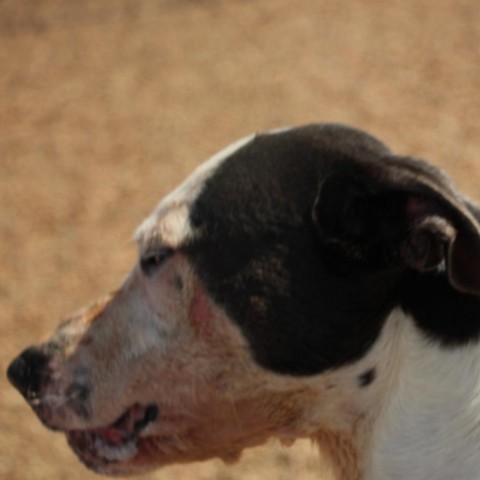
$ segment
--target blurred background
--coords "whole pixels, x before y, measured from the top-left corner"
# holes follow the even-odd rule
[[[61,436],[43,428],[16,391],[7,384],[4,373],[9,361],[24,347],[48,334],[62,317],[118,285],[134,263],[136,254],[131,234],[142,218],[199,163],[240,136],[275,127],[327,121],[354,124],[380,137],[398,152],[424,157],[449,171],[459,186],[469,195],[480,200],[480,10],[477,0],[372,0],[358,1],[296,0],[0,0],[0,371],[0,478],[9,480],[78,479],[99,478],[79,464]],[[318,455],[306,441],[286,450],[273,443],[246,453],[239,464],[229,468],[216,461],[190,466],[175,466],[138,478],[153,480],[321,479]]]

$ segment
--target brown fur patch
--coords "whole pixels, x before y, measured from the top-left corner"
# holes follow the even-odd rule
[[[350,436],[343,433],[326,429],[316,433],[313,439],[318,445],[327,462],[335,480],[361,480],[363,477],[363,470],[358,449]]]

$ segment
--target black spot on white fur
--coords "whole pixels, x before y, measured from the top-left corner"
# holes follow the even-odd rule
[[[277,372],[301,375],[313,374],[352,362],[363,356],[375,341],[389,312],[398,305],[412,313],[421,328],[429,335],[445,343],[455,344],[477,339],[480,333],[480,302],[476,296],[466,295],[453,288],[441,268],[422,273],[409,267],[399,245],[408,245],[408,226],[398,211],[407,201],[403,195],[378,195],[378,201],[346,205],[333,189],[325,204],[317,205],[321,184],[334,175],[351,176],[361,181],[371,175],[381,178],[387,165],[400,165],[409,174],[430,180],[442,189],[450,188],[443,175],[423,162],[394,157],[384,145],[369,135],[350,128],[333,125],[313,125],[276,134],[259,135],[225,160],[207,182],[191,209],[190,219],[196,235],[183,247],[211,295],[241,328],[258,363]],[[329,207],[330,224],[325,223],[325,206]],[[345,230],[345,223],[350,230],[342,236],[337,232]],[[458,307],[463,314],[454,315]],[[322,218],[315,218],[320,211]]]
[[[376,374],[375,368],[372,368],[361,374],[358,378],[358,382],[360,387],[365,387],[369,385],[375,380]]]

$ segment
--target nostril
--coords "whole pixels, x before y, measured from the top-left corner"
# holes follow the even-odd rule
[[[46,367],[49,358],[41,348],[35,347],[30,347],[23,352],[9,365],[7,372],[7,376],[11,383],[28,399],[33,399],[37,397],[41,386],[42,381],[45,377],[46,371]]]

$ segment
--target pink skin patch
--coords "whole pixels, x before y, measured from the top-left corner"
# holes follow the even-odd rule
[[[199,330],[201,334],[208,335],[211,333],[211,324],[210,320],[211,316],[211,309],[207,298],[202,289],[198,286],[196,286],[194,291],[193,298],[190,308],[190,317],[193,323]]]

